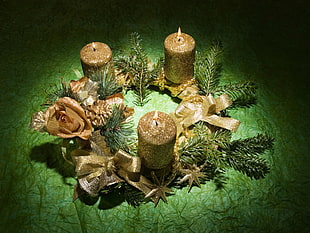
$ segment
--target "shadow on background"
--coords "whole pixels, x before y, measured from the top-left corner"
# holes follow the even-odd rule
[[[32,148],[30,156],[31,160],[38,162],[45,163],[47,167],[54,170],[62,176],[64,180],[69,177],[75,177],[75,173],[74,168],[72,165],[67,162],[66,162],[61,153],[61,147],[59,144],[53,143],[46,143],[39,146]]]

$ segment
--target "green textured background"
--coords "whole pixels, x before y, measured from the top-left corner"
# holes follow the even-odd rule
[[[308,191],[310,186],[309,135],[309,86],[308,82],[309,48],[309,8],[305,1],[274,1],[230,0],[180,1],[105,0],[93,2],[66,0],[30,0],[23,2],[2,0],[0,4],[1,93],[0,202],[0,232],[236,232],[310,232],[310,200]],[[130,32],[136,31],[141,34],[145,47],[152,58],[163,55],[163,40],[169,34],[176,31],[178,26],[196,39],[197,49],[201,51],[215,38],[222,40],[225,49],[224,58],[224,79],[230,81],[249,79],[258,83],[258,103],[255,107],[231,113],[233,117],[241,120],[242,124],[234,138],[253,136],[261,132],[271,133],[276,139],[274,151],[263,156],[270,162],[271,171],[264,180],[254,181],[230,169],[227,174],[230,178],[224,190],[214,191],[215,185],[210,182],[200,188],[194,187],[188,195],[185,189],[175,191],[176,195],[168,197],[168,204],[160,203],[156,209],[151,203],[134,208],[116,198],[105,198],[95,204],[91,202],[87,205],[79,200],[73,203],[71,198],[75,181],[71,176],[73,172],[55,155],[54,137],[27,130],[30,118],[44,100],[43,89],[58,81],[59,75],[68,80],[75,78],[72,68],[81,70],[78,51],[88,42],[99,41],[107,43],[114,50],[126,48]],[[170,97],[156,94],[144,111],[156,109],[168,112],[172,111],[175,105],[163,106]]]

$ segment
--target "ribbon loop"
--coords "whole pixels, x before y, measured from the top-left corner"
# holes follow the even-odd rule
[[[174,119],[177,126],[177,136],[179,136],[185,129],[194,124],[200,121],[204,121],[212,125],[230,130],[236,132],[240,124],[240,121],[227,117],[221,117],[215,114],[220,112],[220,111],[224,110],[232,104],[232,100],[230,98],[227,94],[223,94],[215,99],[211,94],[207,96],[194,95],[196,96],[189,96],[186,98],[184,98],[177,108],[174,113],[170,114],[173,119]]]
[[[126,172],[129,179],[133,181],[137,181],[140,179],[141,163],[141,158],[139,157],[132,156],[124,151],[122,150],[118,150],[115,155],[114,158],[116,165],[116,166],[120,167],[120,169]]]

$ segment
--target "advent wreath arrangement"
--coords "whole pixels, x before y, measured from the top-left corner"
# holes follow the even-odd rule
[[[62,82],[61,87],[49,92],[41,111],[34,113],[31,121],[30,128],[40,132],[45,132],[63,139],[61,152],[66,161],[74,166],[77,180],[74,190],[73,200],[85,196],[98,196],[121,189],[127,202],[135,207],[149,201],[153,201],[156,207],[160,199],[167,203],[167,196],[173,192],[171,188],[182,188],[188,185],[188,193],[194,184],[200,187],[204,182],[213,181],[219,189],[226,184],[225,170],[232,168],[254,179],[264,178],[270,169],[266,161],[260,156],[267,150],[273,149],[273,137],[261,133],[251,138],[232,140],[232,134],[237,131],[240,122],[230,117],[228,112],[232,109],[251,107],[255,102],[256,85],[251,80],[225,84],[220,83],[222,65],[220,61],[222,46],[220,42],[214,42],[206,52],[202,53],[195,52],[195,42],[193,37],[179,31],[168,36],[165,41],[165,59],[159,59],[154,65],[150,62],[142,45],[142,41],[138,33],[131,33],[130,50],[113,58],[111,50],[106,44],[95,42],[86,45],[80,52],[84,76],[66,83]],[[124,94],[129,90],[133,91],[135,96],[134,105],[142,106],[149,101],[149,95],[152,91],[167,92],[178,104],[177,108],[169,114],[155,110],[147,113],[139,120],[136,136],[132,121],[134,109],[124,105]]]

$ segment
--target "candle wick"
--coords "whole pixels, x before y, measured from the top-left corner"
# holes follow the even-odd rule
[[[158,111],[156,110],[153,117],[153,123],[157,126],[160,124],[157,122],[158,118]]]
[[[96,46],[95,42],[92,42],[92,48],[95,53],[96,50]]]

